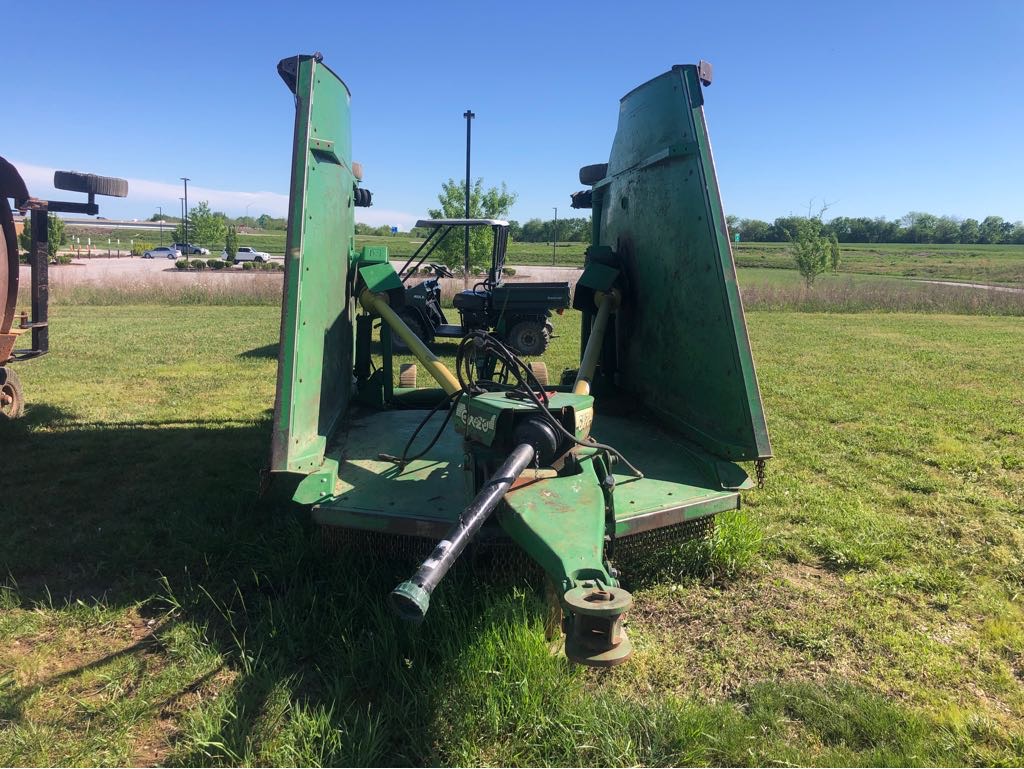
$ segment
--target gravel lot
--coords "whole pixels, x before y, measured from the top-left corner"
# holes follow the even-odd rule
[[[223,285],[224,281],[239,281],[241,285],[254,281],[281,281],[282,273],[257,272],[243,271],[238,267],[227,270],[192,272],[178,271],[170,259],[116,258],[98,258],[77,260],[69,265],[51,265],[49,272],[50,284],[55,287],[89,284],[117,284],[129,287],[193,284],[214,284]],[[567,281],[574,286],[582,270],[540,266],[515,266],[516,275],[509,280],[530,282]],[[464,288],[462,279],[443,279],[442,286],[445,294],[449,295]],[[27,286],[30,278],[28,265],[21,265],[21,286]]]

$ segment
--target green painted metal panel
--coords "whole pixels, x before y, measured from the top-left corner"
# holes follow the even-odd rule
[[[277,387],[274,413],[271,470],[309,473],[321,466],[327,441],[350,400],[356,303],[348,292],[350,262],[354,253],[354,211],[349,112],[350,94],[345,84],[317,57],[301,56],[281,61],[279,71],[293,89],[296,108]]]
[[[616,584],[604,567],[604,541],[606,532],[605,501],[592,457],[582,460],[579,474],[519,485],[506,493],[498,521],[502,527],[545,571],[564,591],[581,579],[598,579],[607,585]]]
[[[621,345],[617,383],[644,405],[695,442],[722,458],[741,461],[770,456],[771,452],[702,105],[703,97],[695,66],[678,66],[631,91],[621,100],[618,125],[609,160],[608,175],[594,187],[596,245],[615,250],[625,276],[625,294],[617,326],[629,343]]]
[[[442,432],[438,440],[422,458],[413,461],[400,471],[394,462],[381,458],[381,453],[399,457],[409,437],[427,414],[425,410],[407,408],[368,413],[354,407],[328,449],[328,460],[338,461],[337,479],[331,497],[321,501],[317,517],[320,522],[373,530],[441,536],[461,513],[467,501],[464,484],[462,439],[450,427]],[[444,418],[443,413],[437,413],[425,429],[426,435],[434,432]],[[418,453],[429,439],[422,436],[413,448],[413,453]]]
[[[393,266],[386,261],[367,264],[358,268],[360,277],[366,288],[375,293],[388,293],[394,291],[404,292],[404,287]],[[384,248],[384,254],[385,260],[387,252]]]

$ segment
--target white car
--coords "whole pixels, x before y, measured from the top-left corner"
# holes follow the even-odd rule
[[[145,259],[149,259],[165,257],[169,259],[177,259],[181,257],[181,252],[174,248],[166,246],[160,246],[145,251],[141,257]]]
[[[265,252],[258,251],[250,247],[238,247],[235,257],[236,262],[254,261],[255,262],[264,262],[270,260],[270,255]],[[221,254],[221,258],[225,260],[229,258],[226,249]]]

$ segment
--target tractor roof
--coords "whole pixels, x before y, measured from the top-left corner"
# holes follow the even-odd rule
[[[507,221],[494,219],[472,219],[461,218],[457,219],[424,219],[417,221],[415,227],[429,227],[438,228],[444,226],[506,226],[510,225]]]

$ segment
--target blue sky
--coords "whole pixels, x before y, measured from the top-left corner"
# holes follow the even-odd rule
[[[512,219],[572,215],[567,195],[578,188],[578,166],[607,160],[621,95],[674,64],[710,60],[716,71],[705,105],[726,212],[768,220],[830,202],[827,215],[899,217],[910,210],[980,218],[992,213],[1013,221],[1024,217],[1024,2],[814,2],[368,3],[48,3],[41,44],[27,34],[34,12],[24,5],[5,13],[14,22],[6,37],[5,120],[0,123],[0,153],[20,166],[33,194],[48,197],[53,167],[130,178],[128,200],[103,199],[102,214],[141,219],[156,210],[177,211],[181,175],[190,176],[190,202],[204,197],[229,214],[285,213],[293,116],[292,98],[274,70],[280,57],[319,50],[352,90],[353,146],[376,204],[361,215],[367,222],[408,225],[434,204],[442,180],[464,176],[464,109],[474,109],[473,173],[490,185],[505,181],[519,196]],[[32,99],[36,81],[46,82],[43,99]]]

